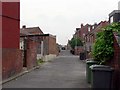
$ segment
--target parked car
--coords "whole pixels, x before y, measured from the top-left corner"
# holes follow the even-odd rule
[[[64,47],[62,47],[62,50],[66,50],[66,48]]]
[[[74,54],[74,50],[73,49],[69,51],[72,52],[70,53]]]

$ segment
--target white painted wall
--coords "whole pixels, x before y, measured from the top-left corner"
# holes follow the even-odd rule
[[[52,54],[48,55],[47,55],[43,57],[43,60],[46,61],[51,61],[55,59],[56,57],[56,55]]]

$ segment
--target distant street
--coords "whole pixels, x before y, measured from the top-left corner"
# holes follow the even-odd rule
[[[85,72],[85,61],[80,61],[78,56],[75,56],[69,53],[69,51],[64,50],[66,51],[61,51],[60,55],[57,58],[51,62],[46,63],[43,65],[38,69],[31,71],[31,72],[24,75],[18,78],[17,79],[4,84],[3,87],[4,88],[88,88],[89,86],[86,81]]]

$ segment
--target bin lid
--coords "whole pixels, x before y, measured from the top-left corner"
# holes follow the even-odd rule
[[[95,63],[96,65],[97,61],[90,60],[85,62],[88,64],[91,63]]]
[[[92,71],[98,70],[96,71],[113,71],[113,68],[109,67],[111,66],[101,65],[93,65],[91,66],[90,67]]]

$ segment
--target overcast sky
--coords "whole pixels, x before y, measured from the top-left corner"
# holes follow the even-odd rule
[[[28,27],[34,27],[39,26],[45,34],[49,33],[57,36],[57,43],[62,44],[67,44],[68,39],[72,39],[71,38],[77,28],[79,28],[81,23],[85,24],[84,25],[88,23],[90,24],[94,24],[95,22],[99,23],[101,21],[108,20],[108,14],[114,10],[117,10],[118,8],[118,1],[120,0],[20,0],[21,8],[21,28],[22,26],[22,25],[26,25]]]

